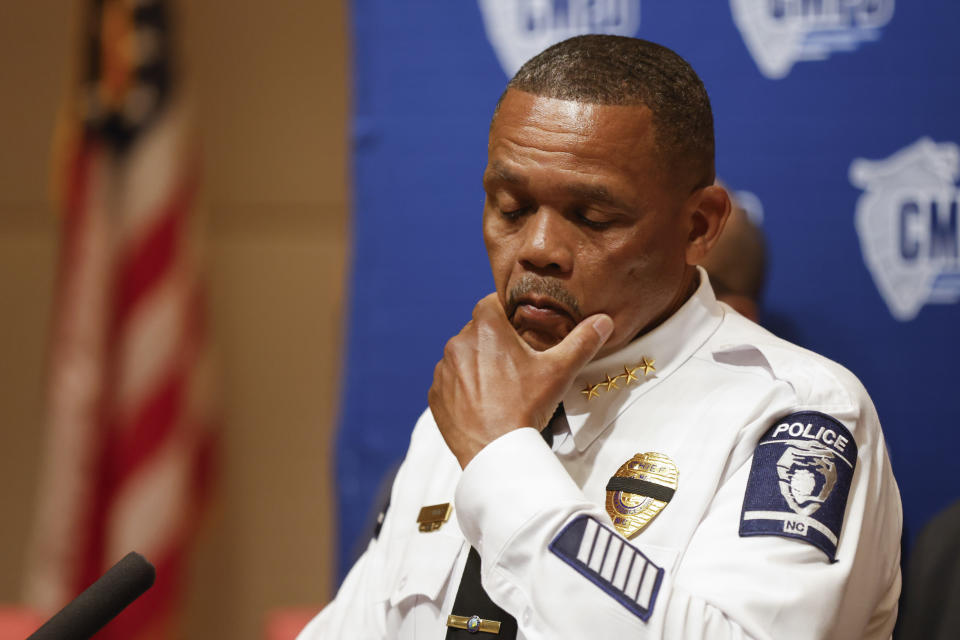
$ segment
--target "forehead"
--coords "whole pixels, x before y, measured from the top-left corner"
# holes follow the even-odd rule
[[[626,189],[661,178],[661,164],[658,160],[651,111],[645,106],[600,105],[540,96],[510,89],[504,96],[491,127],[488,150],[488,173],[529,172],[548,170],[567,172],[615,183]]]

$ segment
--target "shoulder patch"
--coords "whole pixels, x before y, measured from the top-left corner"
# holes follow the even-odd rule
[[[771,535],[801,539],[819,548],[834,562],[851,482],[857,459],[857,445],[847,428],[834,418],[820,412],[806,411],[791,414],[777,421],[761,438],[755,451],[744,500],[739,531],[740,536]]]
[[[583,515],[572,520],[549,545],[548,549],[639,618],[645,621],[650,617],[663,577],[664,570],[652,562],[641,552],[593,517]]]

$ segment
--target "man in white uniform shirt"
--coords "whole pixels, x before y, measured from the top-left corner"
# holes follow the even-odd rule
[[[482,228],[497,291],[478,302],[471,321],[447,344],[428,396],[430,409],[418,421],[380,533],[354,567],[335,598],[305,629],[299,638],[580,638],[889,638],[898,609],[901,506],[874,406],[856,378],[837,364],[779,339],[716,301],[705,271],[696,267],[714,243],[730,211],[729,197],[714,181],[713,121],[707,94],[693,70],[673,52],[647,41],[609,36],[583,36],[555,45],[527,63],[511,81],[496,110],[490,131]]]

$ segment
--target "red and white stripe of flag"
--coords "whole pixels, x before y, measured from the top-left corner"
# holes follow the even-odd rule
[[[208,330],[203,287],[194,250],[194,214],[197,186],[196,156],[189,145],[185,111],[171,102],[124,154],[117,154],[93,136],[80,137],[69,165],[49,376],[47,445],[26,587],[27,603],[52,613],[129,551],[138,550],[157,566],[157,581],[152,589],[100,633],[103,638],[164,638],[177,636],[175,618],[188,546],[210,485],[216,434]]]

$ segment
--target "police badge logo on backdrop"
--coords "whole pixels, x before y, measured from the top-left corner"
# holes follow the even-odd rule
[[[479,0],[485,31],[507,76],[512,77],[526,61],[550,46],[571,37],[590,33],[627,36],[635,36],[640,26],[641,0]]]
[[[956,183],[960,175],[960,146],[950,142],[938,143],[929,138],[921,139],[883,160],[854,159],[849,174],[851,183],[865,191],[856,204],[855,224],[860,241],[864,260],[880,293],[894,318],[901,321],[913,320],[926,303],[952,304],[960,300],[960,223],[957,218],[960,195]]]
[[[882,27],[889,23],[894,13],[894,0],[824,0],[812,3],[808,0],[731,0],[731,9],[734,19],[747,47],[761,72],[766,78],[779,79],[787,76],[796,62],[827,59],[832,52],[853,51],[863,43],[879,39]]]
[[[831,562],[835,561],[836,551],[841,532],[847,499],[857,459],[857,445],[846,427],[828,415],[811,411],[791,414],[776,422],[761,438],[755,451],[744,500],[739,531],[740,536],[770,535],[800,539],[821,549]]]

